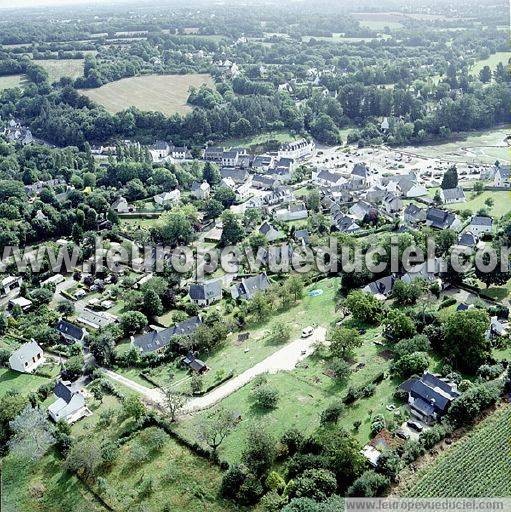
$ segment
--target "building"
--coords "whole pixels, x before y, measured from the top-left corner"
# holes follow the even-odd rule
[[[188,369],[200,374],[205,373],[209,369],[205,363],[201,360],[196,357],[192,352],[189,352],[181,361],[183,365],[185,365]]]
[[[137,208],[129,204],[127,200],[123,197],[119,197],[119,198],[115,200],[111,207],[112,209],[118,213],[128,213],[135,212]]]
[[[207,147],[204,152],[204,160],[211,162],[218,162],[218,163],[222,162],[222,159],[225,151],[223,147]]]
[[[23,297],[18,297],[9,300],[9,304],[8,305],[11,310],[15,307],[20,307],[22,311],[26,312],[27,311],[31,309],[32,305],[32,301]]]
[[[420,378],[411,378],[401,384],[400,389],[408,392],[408,401],[412,414],[422,421],[427,424],[432,424],[440,420],[446,413],[452,401],[460,395],[455,384],[439,377],[426,371]]]
[[[222,282],[220,278],[215,280],[212,280],[201,283],[191,284],[189,288],[189,295],[191,300],[200,306],[207,306],[222,299]]]
[[[231,295],[233,299],[249,300],[253,298],[258,292],[262,292],[268,288],[271,285],[265,272],[254,276],[246,278],[242,278],[241,283],[233,285],[231,288]]]
[[[479,237],[486,234],[491,234],[493,230],[493,220],[491,217],[475,215],[472,219],[469,225],[467,226],[466,231],[470,232]]]
[[[427,210],[426,219],[426,225],[435,229],[443,230],[448,229],[455,229],[460,226],[460,222],[456,215],[453,213],[433,207],[432,207]]]
[[[466,197],[464,192],[461,187],[457,187],[452,189],[441,189],[439,193],[441,200],[443,204],[453,204],[462,202],[466,202]]]
[[[238,165],[239,158],[239,154],[237,150],[228,150],[223,153],[221,161],[223,167],[234,168]]]
[[[501,165],[496,167],[495,172],[493,184],[494,187],[503,188],[511,188],[510,173],[510,165]]]
[[[276,178],[269,176],[258,174],[254,174],[252,182],[252,186],[255,188],[265,190],[272,190],[279,186],[280,184]]]
[[[45,362],[44,354],[42,348],[33,340],[30,342],[25,343],[12,353],[9,359],[9,366],[12,370],[24,373],[31,373]]]
[[[160,351],[169,346],[173,338],[180,336],[186,336],[190,335],[203,323],[199,316],[194,317],[191,317],[171,327],[158,331],[153,331],[136,337],[132,337],[131,342],[133,346],[143,354]]]
[[[60,320],[57,325],[56,329],[64,340],[69,343],[82,343],[88,335],[86,329],[79,327],[65,320]]]
[[[208,182],[204,181],[202,183],[194,182],[192,183],[191,190],[191,195],[197,199],[201,200],[206,199],[210,196],[210,192],[211,188]]]
[[[286,222],[291,221],[302,220],[307,219],[308,215],[308,210],[303,202],[297,202],[299,203],[289,204],[286,208],[277,210],[275,213],[275,218],[279,221]]]
[[[2,296],[6,296],[19,295],[21,285],[23,281],[21,277],[17,276],[8,276],[0,281],[0,292]]]
[[[367,286],[363,288],[363,291],[372,295],[379,300],[385,300],[391,296],[396,280],[395,276],[387,276],[368,284]]]
[[[360,227],[353,218],[340,212],[332,215],[332,228],[337,231],[348,234],[357,232],[361,229]]]
[[[278,158],[290,158],[294,160],[298,160],[306,158],[312,156],[315,149],[315,142],[304,139],[299,140],[287,143],[281,146],[278,152]]]
[[[165,158],[170,155],[170,146],[167,142],[163,141],[156,141],[152,147],[150,148],[150,152],[154,160],[160,160]]]
[[[223,180],[228,178],[232,180],[236,184],[241,184],[247,182],[249,178],[249,172],[245,169],[239,169],[221,168],[220,173]]]
[[[312,180],[314,184],[325,187],[330,187],[344,184],[348,180],[341,174],[324,169],[313,174]]]
[[[82,418],[93,414],[86,405],[85,397],[83,393],[80,389],[76,389],[68,382],[60,381],[55,385],[54,394],[57,398],[55,402],[49,406],[48,411],[49,415],[53,421],[57,422],[62,420],[69,424],[73,424]]]
[[[268,172],[270,169],[274,168],[275,160],[273,156],[264,154],[262,155],[257,155],[254,159],[252,163],[252,167],[256,170],[264,172]]]
[[[156,204],[162,207],[173,205],[179,202],[181,196],[181,192],[177,189],[169,192],[166,192],[156,195],[153,199]]]
[[[258,230],[260,234],[264,235],[267,241],[271,243],[278,240],[284,239],[285,237],[284,233],[276,228],[268,222],[264,222]]]
[[[404,222],[410,225],[415,225],[426,221],[426,215],[427,213],[425,209],[421,208],[414,204],[410,202],[406,207],[404,211]]]
[[[392,193],[388,193],[383,199],[383,205],[386,212],[390,214],[397,213],[401,211],[403,207],[403,202],[401,198]]]

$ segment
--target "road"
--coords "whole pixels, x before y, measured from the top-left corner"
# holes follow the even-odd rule
[[[266,373],[272,374],[281,371],[289,371],[295,368],[298,363],[312,354],[316,345],[325,342],[326,330],[323,326],[319,326],[309,338],[294,340],[252,367],[206,394],[200,397],[193,398],[187,402],[180,413],[189,414],[211,407],[253,380],[256,376]],[[163,404],[163,393],[158,389],[148,388],[109,370],[104,369],[105,374],[117,382],[139,393],[150,402],[157,404]]]

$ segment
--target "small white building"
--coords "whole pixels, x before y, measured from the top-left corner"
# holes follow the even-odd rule
[[[24,373],[31,373],[45,362],[44,353],[40,346],[33,340],[22,345],[15,351],[11,355],[9,359],[9,365],[12,370]]]
[[[464,192],[461,187],[457,187],[452,189],[441,189],[439,193],[441,200],[443,204],[453,204],[457,203],[466,202],[466,197]]]
[[[69,424],[72,424],[84,417],[92,415],[92,413],[86,405],[85,397],[83,393],[80,389],[74,390],[69,382],[59,381],[56,386],[54,392],[57,399],[54,403],[49,406],[48,411],[49,415],[53,421],[57,422],[62,420]]]
[[[211,188],[208,182],[207,181],[203,181],[202,183],[195,182],[192,184],[191,191],[191,195],[197,199],[207,199],[210,195]]]
[[[180,201],[181,193],[177,188],[175,190],[156,195],[153,199],[156,204],[162,207],[171,205],[175,204]]]
[[[1,280],[0,285],[0,292],[2,296],[6,296],[18,292],[18,294],[23,281],[21,277],[17,276],[8,276]]]
[[[466,229],[467,232],[470,232],[479,237],[485,234],[491,234],[493,230],[493,221],[492,217],[480,216],[475,215],[472,219],[469,225]]]

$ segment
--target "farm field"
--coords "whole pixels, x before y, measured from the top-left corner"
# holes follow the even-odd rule
[[[471,192],[466,192],[467,198],[466,202],[457,204],[447,205],[447,208],[456,211],[471,210],[474,214],[481,209],[487,209],[492,216],[499,218],[510,212],[511,212],[511,191],[486,191],[476,196]],[[485,201],[490,198],[494,200],[494,204],[490,209],[485,205]]]
[[[104,106],[110,113],[117,113],[132,106],[144,111],[158,111],[168,116],[177,113],[183,114],[188,112],[192,109],[187,103],[190,86],[199,87],[203,84],[213,87],[214,83],[210,75],[204,74],[190,74],[186,75],[153,75],[134,77],[124,79],[104,85],[96,89],[81,90],[80,92],[99,104]]]
[[[508,163],[511,159],[511,147],[506,143],[506,139],[511,133],[510,126],[503,126],[495,129],[483,131],[456,134],[451,141],[443,143],[417,146],[412,147],[408,146],[402,148],[405,152],[428,158],[436,158],[449,160],[451,162],[464,162],[472,164],[494,164],[497,159],[503,163]]]
[[[27,81],[24,75],[10,75],[6,76],[0,76],[0,92],[3,90],[18,87],[22,87]]]
[[[500,62],[505,66],[507,66],[510,58],[511,58],[511,52],[497,52],[489,56],[489,58],[477,61],[471,68],[470,70],[472,74],[478,74],[481,69],[485,66],[488,65],[493,71]]]
[[[503,409],[495,413],[485,420],[472,432],[460,441],[446,453],[429,466],[415,476],[413,485],[404,494],[409,497],[502,497],[511,495],[511,459],[509,453],[509,449],[511,437],[511,406],[507,405]]]
[[[63,77],[77,78],[83,76],[84,66],[84,60],[80,59],[58,59],[53,60],[40,60],[34,61],[47,71],[49,75],[50,82],[58,81]]]
[[[387,27],[392,30],[403,28],[403,24],[398,20],[403,19],[403,15],[390,12],[388,13],[383,12],[381,13],[369,13],[354,13],[354,17],[358,20],[361,25],[376,31],[383,30]]]

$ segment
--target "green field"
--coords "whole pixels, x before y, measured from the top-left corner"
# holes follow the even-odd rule
[[[508,65],[509,61],[511,58],[511,52],[497,52],[489,56],[489,58],[477,61],[471,68],[470,71],[473,74],[477,75],[484,66],[489,66],[493,71],[500,62],[505,66]]]
[[[506,142],[506,137],[510,135],[510,128],[507,126],[483,131],[456,134],[451,141],[442,143],[416,146],[403,148],[404,152],[424,157],[444,159],[453,162],[463,162],[473,164],[494,164],[496,160],[506,163],[511,161],[511,149]]]
[[[467,192],[467,201],[464,203],[460,203],[451,205],[447,205],[447,208],[456,211],[470,210],[474,213],[484,208],[493,216],[499,218],[503,216],[511,211],[511,192],[507,191],[486,191],[476,196],[474,193]],[[494,199],[494,207],[489,208],[485,205],[485,201],[489,198]]]
[[[253,136],[240,138],[233,138],[222,141],[222,144],[227,147],[237,147],[239,146],[246,147],[262,145],[266,144],[271,141],[276,141],[281,144],[295,140],[299,137],[286,131],[275,131],[273,132],[268,132]]]
[[[186,103],[189,96],[189,88],[193,86],[197,88],[204,84],[213,87],[214,83],[211,77],[206,74],[190,74],[186,75],[151,75],[128,78],[107,84],[99,88],[80,91],[92,100],[102,105],[110,112],[117,113],[132,106],[144,111],[158,111],[169,116],[175,113],[188,113],[192,108]]]
[[[37,65],[39,65],[47,71],[49,75],[50,82],[58,81],[63,77],[77,78],[83,76],[84,66],[84,60],[80,59],[62,59],[60,60],[39,60],[35,61]]]
[[[414,482],[405,493],[406,496],[419,498],[426,497],[502,497],[511,495],[511,457],[510,453],[511,431],[511,407],[509,405],[482,422],[474,431],[464,438],[445,454],[414,476]]]
[[[4,395],[7,391],[16,391],[23,394],[27,394],[32,391],[36,391],[38,387],[51,381],[49,380],[51,379],[35,375],[18,373],[8,369],[0,369],[0,396]]]
[[[11,75],[7,76],[0,76],[0,92],[3,90],[18,87],[22,87],[27,81],[24,75]]]

